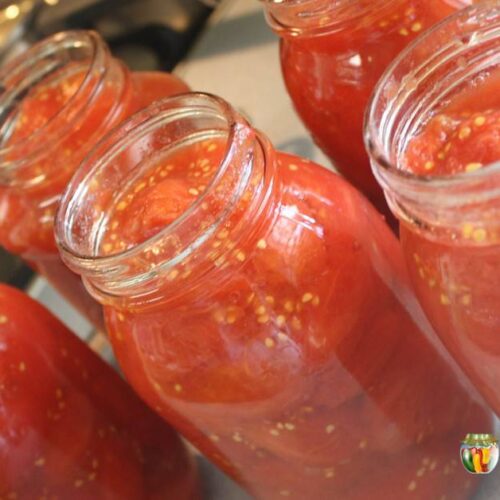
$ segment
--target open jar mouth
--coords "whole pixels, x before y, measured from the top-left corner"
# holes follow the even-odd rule
[[[406,0],[260,0],[264,5],[266,20],[273,30],[283,37],[297,37],[302,36],[309,37],[327,35],[349,29],[351,34],[359,28],[370,26],[376,26],[379,22],[381,27],[386,23],[382,23],[385,17],[397,14],[394,9],[399,6],[408,7]],[[461,9],[470,6],[474,0],[442,0],[452,8]]]
[[[479,202],[483,203],[500,199],[500,160],[475,171],[448,175],[421,175],[402,168],[401,159],[410,141],[430,119],[434,117],[456,94],[500,67],[500,4],[495,0],[491,0],[458,12],[442,21],[418,38],[398,55],[387,69],[374,90],[365,115],[364,135],[366,147],[370,155],[374,174],[385,191],[391,208],[404,219],[423,217],[425,207],[456,210],[459,206],[477,206]],[[415,217],[407,217],[411,211]],[[499,182],[491,182],[498,177]]]
[[[352,0],[260,0],[264,3],[266,18],[268,23],[274,31],[291,36],[307,35],[314,36],[328,33],[334,31],[344,23],[346,16],[351,21],[362,16],[362,9],[357,8]],[[375,4],[381,0],[373,0]]]
[[[61,137],[70,130],[80,118],[84,107],[91,101],[98,89],[100,82],[100,77],[106,70],[105,62],[109,54],[100,36],[92,31],[68,31],[58,33],[39,42],[31,47],[24,53],[8,62],[0,71],[0,132],[2,139],[0,146],[0,168],[5,169],[14,168],[18,162],[23,162],[27,155],[31,156],[46,148],[47,137]],[[28,94],[72,63],[82,74],[82,78],[75,90],[68,98],[36,131],[7,145],[17,119],[20,105]]]
[[[206,243],[215,233],[247,189],[254,169],[255,154],[267,158],[270,145],[227,102],[213,95],[201,93],[187,93],[159,101],[132,116],[103,138],[81,164],[61,200],[56,217],[55,228],[56,240],[63,258],[73,270],[83,275],[94,285],[102,284],[110,295],[146,283],[159,274],[168,272]],[[109,216],[121,194],[145,173],[143,168],[158,164],[155,159],[163,154],[211,138],[222,138],[225,142],[223,154],[214,174],[208,181],[206,189],[177,217],[154,234],[124,250],[109,254],[102,251],[102,244],[108,231]],[[191,222],[201,214],[215,192],[225,200],[209,217],[202,215],[207,223],[202,231]],[[153,253],[160,247],[165,258],[152,268],[143,256]],[[267,174],[258,186],[265,192],[270,192],[272,181]],[[177,251],[181,242],[182,251]]]

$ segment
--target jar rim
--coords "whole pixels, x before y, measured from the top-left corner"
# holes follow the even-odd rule
[[[55,55],[62,50],[85,47],[89,49],[89,64],[85,71],[85,75],[76,90],[62,106],[38,129],[33,133],[11,144],[4,145],[0,143],[0,157],[5,158],[8,154],[30,142],[34,142],[45,134],[50,127],[77,101],[79,96],[93,85],[93,75],[97,72],[102,72],[105,60],[108,55],[108,50],[101,37],[97,32],[90,30],[71,30],[60,32],[50,36],[32,45],[28,50],[9,61],[0,69],[0,88],[5,89],[4,83],[22,72],[29,73],[34,66],[32,61]],[[78,119],[79,114],[75,113],[71,120],[65,123],[64,130],[59,127],[57,133],[60,138],[65,129],[71,128]],[[11,161],[4,160],[1,168],[9,168]],[[16,167],[16,162],[23,162],[24,159],[14,160],[12,167]],[[94,91],[91,91],[87,99],[92,99]],[[42,144],[47,141],[39,141],[39,150]],[[2,106],[2,100],[0,95],[0,113]]]
[[[385,4],[398,0],[372,0],[369,6],[361,9],[351,0],[260,0],[264,5],[266,20],[273,30],[281,34],[288,34],[293,37],[302,35],[311,36],[320,36],[340,30],[349,21],[360,19],[368,8],[375,10],[378,4]],[[297,12],[289,12],[293,9],[297,9]]]
[[[84,160],[70,182],[60,202],[55,220],[55,239],[63,259],[71,269],[82,275],[87,286],[93,295],[99,297],[109,297],[127,293],[131,290],[146,286],[150,280],[167,273],[203,245],[207,240],[225,221],[248,187],[254,168],[254,161],[257,148],[263,159],[264,173],[259,198],[259,206],[264,207],[273,189],[272,171],[265,167],[272,149],[266,137],[251,127],[246,119],[221,98],[207,93],[189,92],[158,101],[133,115],[101,139]],[[193,136],[191,131],[185,136],[184,120],[200,118],[204,124],[207,117],[216,119],[223,128],[212,128],[212,123],[203,131],[223,133],[226,141],[225,149],[214,175],[203,192],[174,220],[163,227],[155,234],[127,248],[108,255],[101,251],[102,236],[108,229],[101,224],[106,217],[106,210],[99,209],[103,219],[95,218],[95,205],[90,204],[90,214],[84,211],[92,180],[99,182],[100,176],[107,171],[113,173],[114,160],[145,138],[151,133],[173,124],[181,131],[180,145],[184,137],[202,140],[199,135]],[[205,203],[230,176],[232,180],[229,196],[219,208],[212,214],[209,226],[194,232],[191,222],[202,211]],[[130,261],[154,251],[154,247],[161,247],[180,235],[184,238],[182,249],[171,256],[168,251],[163,261],[152,268],[142,258],[138,267],[129,272]],[[106,181],[116,197],[117,183],[124,181],[143,160],[135,157],[121,174],[120,180]],[[163,134],[167,143],[160,151],[171,146],[175,147],[180,141]],[[87,227],[81,232],[73,232],[84,220]],[[149,162],[147,145],[144,151]],[[238,158],[244,162],[241,169]]]
[[[321,36],[339,32],[347,27],[351,29],[353,25],[362,27],[362,21],[367,14],[372,14],[374,24],[394,8],[394,4],[404,4],[404,0],[345,0],[260,0],[264,5],[266,19],[271,28],[280,35],[294,37],[303,36],[310,37]],[[462,9],[470,5],[471,0],[444,0],[450,7]]]
[[[237,133],[236,129],[238,124],[242,119],[225,100],[214,95],[198,92],[188,92],[158,101],[131,116],[108,134],[97,144],[82,162],[77,173],[68,186],[60,202],[56,217],[56,240],[61,250],[79,260],[98,260],[104,263],[111,263],[118,258],[133,254],[144,249],[163,236],[166,230],[172,230],[172,226],[181,223],[200,206],[210,190],[213,179],[206,189],[178,218],[155,235],[128,249],[109,255],[90,255],[76,252],[62,235],[66,235],[66,228],[64,222],[64,212],[70,208],[72,195],[77,191],[77,186],[87,182],[98,169],[102,168],[104,164],[112,162],[114,157],[118,154],[130,143],[138,139],[151,126],[148,120],[152,118],[159,127],[163,112],[175,109],[176,103],[180,104],[185,97],[198,97],[219,106],[227,121],[229,128],[227,145],[220,168],[226,163],[232,141]]]

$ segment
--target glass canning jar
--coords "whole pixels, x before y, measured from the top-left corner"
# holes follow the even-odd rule
[[[468,389],[430,329],[408,287],[400,245],[379,214],[364,197],[340,177],[306,160],[275,151],[265,136],[250,126],[228,103],[207,94],[188,94],[159,102],[135,116],[104,139],[85,160],[62,199],[56,222],[56,236],[64,261],[79,274],[94,297],[104,305],[106,321],[114,351],[130,383],[147,402],[217,464],[258,498],[364,498],[411,497],[416,489],[425,498],[467,498],[474,484],[464,479],[458,461],[458,443],[471,428],[489,429],[489,416]]]
[[[166,73],[132,72],[120,61],[112,57],[105,43],[98,34],[90,31],[69,31],[56,34],[35,45],[0,69],[0,214],[0,244],[12,253],[20,255],[42,274],[97,327],[102,327],[102,310],[85,292],[78,277],[74,276],[60,261],[53,237],[53,220],[60,196],[78,165],[92,146],[103,134],[130,114],[159,98],[186,91],[188,87],[175,77]]]

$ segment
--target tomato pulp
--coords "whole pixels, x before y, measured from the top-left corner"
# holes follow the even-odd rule
[[[32,87],[1,125],[4,138],[2,144],[2,160],[8,167],[21,159],[22,166],[14,169],[7,183],[0,186],[0,242],[8,251],[20,255],[49,280],[59,291],[97,326],[102,328],[102,311],[88,295],[81,284],[80,279],[67,270],[60,260],[53,236],[53,221],[59,198],[81,161],[103,134],[126,117],[157,99],[187,90],[186,85],[171,74],[142,72],[130,74],[130,82],[121,88],[113,81],[101,81],[102,76],[94,76],[84,64],[70,63]]]
[[[119,376],[43,307],[22,293],[4,285],[0,285],[0,423],[0,498],[24,500],[38,497],[83,500],[122,499],[126,500],[197,499],[196,476],[192,461],[178,436],[143,404]]]
[[[460,232],[447,242],[438,238],[430,239],[413,231],[410,226],[402,224],[401,236],[413,282],[423,306],[444,341],[498,414],[500,414],[500,396],[498,390],[500,379],[500,293],[498,287],[500,280],[500,241],[498,229],[491,229],[491,216],[498,220],[496,200],[481,202],[482,220],[469,220],[467,211],[463,213],[463,223]],[[402,167],[419,175],[434,176],[472,175],[483,169],[493,169],[492,164],[500,160],[500,73],[496,72],[481,83],[461,93],[424,126],[420,133],[410,140]],[[492,182],[485,180],[485,187]]]
[[[333,496],[380,499],[409,496],[467,498],[473,485],[457,464],[457,443],[470,427],[488,427],[488,417],[461,387],[443,356],[416,324],[421,319],[414,303],[406,304],[399,294],[406,294],[403,260],[396,239],[367,201],[339,177],[318,166],[293,156],[277,153],[274,200],[270,206],[254,198],[260,180],[255,171],[233,206],[226,188],[235,182],[231,175],[216,174],[227,147],[224,139],[210,139],[177,148],[157,161],[141,162],[120,194],[114,193],[106,211],[107,228],[99,243],[99,255],[121,257],[147,242],[156,242],[136,261],[128,257],[127,268],[145,267],[158,274],[171,247],[178,262],[166,269],[159,299],[153,303],[127,302],[105,306],[107,326],[116,356],[134,389],[211,459],[258,498],[329,499]],[[191,255],[179,258],[185,250],[175,233],[162,241],[161,230],[179,223],[179,231],[188,213],[190,229],[210,232]],[[227,207],[226,219],[215,231],[207,221]],[[89,179],[90,193],[100,188]],[[260,209],[248,218],[250,207]]]
[[[357,0],[352,7],[352,18],[346,19],[332,7],[331,19],[328,14],[319,19],[319,23],[326,26],[340,17],[338,24],[318,35],[310,35],[306,32],[297,36],[288,36],[285,31],[281,42],[281,61],[284,80],[297,112],[319,146],[343,175],[367,196],[377,208],[393,222],[393,217],[387,206],[382,192],[371,172],[369,160],[363,144],[362,130],[364,114],[370,95],[384,70],[400,51],[425,30],[461,7],[471,5],[471,1],[456,2],[448,0],[392,0],[388,2],[375,2],[371,0]]]

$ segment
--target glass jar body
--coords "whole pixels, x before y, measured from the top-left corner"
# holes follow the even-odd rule
[[[4,498],[34,498],[42,494],[48,497],[105,499],[114,498],[133,500],[172,498],[191,500],[198,498],[194,465],[179,437],[138,399],[120,377],[44,308],[17,290],[0,285],[0,340],[2,344],[0,356],[0,495]]]
[[[478,389],[485,397],[498,414],[500,414],[500,397],[498,393],[498,382],[500,378],[500,345],[498,341],[498,333],[500,329],[500,292],[498,288],[500,277],[500,245],[481,246],[466,244],[433,241],[403,223],[401,227],[401,239],[413,285],[422,306],[445,344],[458,362],[466,371]]]
[[[11,149],[1,153],[1,160],[9,168],[21,156],[23,150],[27,152],[21,168],[16,173],[15,166],[9,181],[0,185],[0,242],[7,250],[24,258],[32,267],[43,275],[81,312],[99,329],[103,326],[101,308],[88,296],[78,277],[69,271],[60,260],[53,236],[53,221],[60,196],[80,163],[91,148],[107,131],[134,112],[163,97],[188,90],[187,86],[174,76],[165,73],[131,72],[111,56],[103,59],[102,65],[91,74],[94,59],[84,63],[64,60],[54,76],[50,71],[41,81],[36,81],[18,103],[14,120],[7,117],[1,127],[13,131],[2,145]],[[15,81],[5,85],[10,92],[16,93]],[[45,144],[33,154],[27,153],[37,149],[36,143],[41,141]],[[53,130],[48,130],[41,139],[38,134],[54,124]],[[80,105],[78,119],[69,119]],[[101,50],[107,50],[103,41],[96,37],[95,43],[102,44]],[[54,42],[54,58],[58,57],[58,42]],[[94,79],[87,87],[83,88],[88,78]],[[31,56],[29,50],[23,59]],[[62,97],[67,88],[69,94]]]
[[[489,428],[489,417],[468,394],[428,333],[416,325],[423,319],[407,288],[402,257],[396,239],[370,204],[340,178],[302,159],[278,153],[279,203],[275,204],[258,231],[244,239],[223,228],[205,243],[216,249],[227,244],[233,251],[219,266],[217,277],[205,276],[198,285],[178,297],[175,280],[189,269],[171,274],[167,298],[152,306],[127,305],[127,301],[105,307],[107,326],[115,353],[128,380],[145,401],[223,469],[258,498],[330,498],[334,496],[381,499],[396,494],[404,498],[418,487],[423,496],[467,498],[474,484],[457,479],[462,472],[455,458],[457,443],[471,427]]]
[[[426,29],[469,2],[452,2],[448,0],[432,0],[425,2],[410,0],[394,0],[382,6],[375,2],[359,2],[364,13],[351,20],[347,19],[336,29],[316,35],[300,34],[290,37],[284,30],[280,50],[283,76],[289,94],[299,115],[315,141],[342,174],[369,198],[379,211],[393,220],[381,190],[371,172],[369,160],[364,147],[362,133],[364,113],[374,87],[383,72],[399,52]]]

